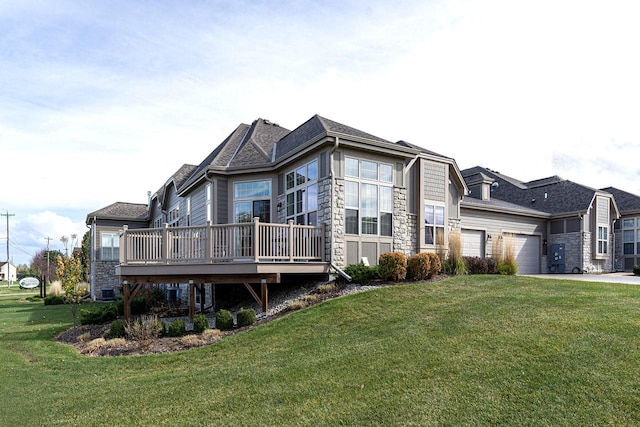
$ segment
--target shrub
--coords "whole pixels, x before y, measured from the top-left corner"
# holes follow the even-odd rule
[[[487,274],[488,270],[488,264],[486,258],[476,257],[463,257],[467,270],[468,274]]]
[[[83,325],[98,324],[102,324],[115,319],[119,316],[118,315],[117,309],[113,304],[108,304],[103,306],[96,309],[81,309],[80,314],[80,323]]]
[[[44,300],[44,304],[45,306],[50,305],[57,305],[64,304],[64,300],[61,296],[57,295],[48,295]]]
[[[193,323],[193,332],[197,334],[204,332],[204,330],[209,329],[210,325],[209,324],[209,320],[206,315],[202,314],[197,314],[194,316]]]
[[[163,290],[155,287],[151,289],[144,289],[144,294],[142,295],[146,300],[147,310],[155,307],[164,307],[167,303],[167,299],[166,292]]]
[[[407,269],[407,262],[406,257],[403,253],[397,252],[388,252],[380,255],[378,265],[378,270],[380,277],[384,280],[400,281],[406,279]]]
[[[497,270],[499,274],[506,275],[515,275],[517,272],[518,267],[515,261],[509,261],[505,259],[504,261],[497,265]]]
[[[124,338],[126,334],[126,324],[124,320],[116,320],[111,324],[109,332],[109,338],[113,339],[114,338]]]
[[[467,273],[466,265],[463,258],[450,257],[446,259],[443,267],[443,271],[447,274],[454,275],[463,275]]]
[[[252,309],[247,309],[241,308],[236,315],[237,319],[238,327],[242,327],[251,325],[255,323],[257,319],[255,311]]]
[[[430,269],[430,256],[426,253],[421,253],[410,256],[407,261],[407,275],[409,279],[414,280],[423,280],[429,277]]]
[[[640,275],[640,265],[634,265],[633,270],[634,275]]]
[[[185,335],[186,331],[185,322],[181,319],[175,319],[169,323],[168,328],[168,336],[173,337],[180,337]]]
[[[138,296],[138,297],[133,298],[130,303],[131,309],[131,314],[134,315],[138,315],[143,314],[147,312],[147,302],[146,298],[142,296]]]
[[[485,260],[487,264],[487,274],[498,274],[497,266],[497,262],[496,259],[492,258],[485,258]]]
[[[436,275],[439,274],[442,268],[441,258],[436,253],[430,252],[426,254],[429,256],[430,264],[430,269],[429,273],[428,278],[431,278]]]
[[[232,313],[228,310],[222,309],[216,313],[215,321],[215,325],[217,329],[222,330],[231,330],[234,326],[234,322]]]
[[[346,267],[344,271],[350,276],[353,282],[362,285],[366,286],[373,280],[377,277],[378,273],[378,268],[375,266],[366,266],[360,262],[356,264],[352,264]]]

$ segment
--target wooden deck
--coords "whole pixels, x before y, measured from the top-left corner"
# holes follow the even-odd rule
[[[127,309],[131,298],[137,293],[138,285],[165,283],[189,283],[191,297],[195,287],[207,284],[244,284],[266,312],[267,308],[267,283],[280,283],[281,274],[325,274],[329,272],[329,264],[325,259],[324,226],[295,225],[291,220],[286,224],[261,223],[256,217],[252,223],[177,227],[168,227],[145,229],[128,229],[125,225],[120,238],[120,261],[115,270],[122,284],[125,298],[125,318],[129,318]],[[250,284],[262,285],[261,298],[252,289]],[[190,298],[190,316],[195,310],[193,298]]]

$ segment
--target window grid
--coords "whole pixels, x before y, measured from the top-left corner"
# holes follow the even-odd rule
[[[314,160],[306,164],[297,168],[293,171],[288,172],[285,177],[286,199],[286,216],[287,220],[294,220],[295,224],[317,225],[318,187],[317,181],[318,177],[318,161]]]

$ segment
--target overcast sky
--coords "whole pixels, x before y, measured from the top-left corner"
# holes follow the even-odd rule
[[[260,116],[292,130],[316,113],[392,141],[405,140],[456,159],[461,169],[481,165],[525,181],[555,175],[597,188],[614,186],[640,195],[640,1],[507,1],[485,0],[453,1],[410,0],[378,1],[127,1],[0,0],[0,172],[5,181],[0,192],[0,213],[10,212],[10,254],[14,264],[25,263],[52,238],[51,249],[62,249],[61,235],[84,234],[86,214],[118,201],[146,203],[148,190],[155,191],[184,163],[198,164],[240,123],[250,123]],[[0,216],[0,260],[6,260],[6,217]]]

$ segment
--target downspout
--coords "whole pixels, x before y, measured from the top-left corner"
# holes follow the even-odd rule
[[[206,181],[208,181],[211,185],[211,192],[212,194],[210,195],[211,199],[211,206],[210,204],[211,213],[210,211],[211,217],[211,223],[214,224],[218,222],[214,220],[214,197],[213,197],[215,193],[214,186],[214,179],[209,177],[209,171],[206,171],[204,176]],[[205,207],[206,205],[206,197],[209,195],[205,195]]]
[[[331,222],[330,243],[330,266],[344,278],[348,281],[351,281],[351,277],[336,265],[334,261],[334,232],[335,228],[334,213],[334,205],[332,202],[331,217]],[[334,145],[329,155],[330,167],[330,186],[331,198],[333,201],[335,187],[334,182],[335,178],[334,161],[334,153],[339,145],[339,139],[336,135]]]
[[[581,212],[578,215],[580,219],[580,268],[580,273],[584,274],[585,271],[584,266],[584,216]]]
[[[614,228],[617,221],[617,219],[613,219],[611,225],[612,246],[612,250],[611,261],[612,263],[611,268],[611,272],[615,272],[616,271],[615,262],[615,256],[616,242],[615,237],[616,239]]]
[[[94,216],[90,226],[88,224],[87,226],[90,230],[90,296],[92,301],[96,301],[95,290],[95,230],[96,216]]]

